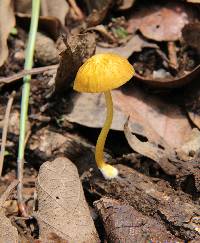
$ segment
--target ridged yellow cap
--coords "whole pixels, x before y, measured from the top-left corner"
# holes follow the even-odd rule
[[[114,89],[119,87],[131,79],[134,74],[134,69],[132,65],[128,61],[128,60],[116,54],[108,53],[103,54],[97,54],[88,59],[79,69],[76,76],[74,83],[74,90],[81,92],[88,92],[92,93],[103,92]]]

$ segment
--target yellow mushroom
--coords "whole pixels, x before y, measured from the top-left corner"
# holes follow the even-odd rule
[[[74,90],[81,92],[85,92],[96,93],[103,92],[105,96],[107,109],[107,114],[105,122],[97,141],[95,153],[95,157],[97,165],[100,170],[105,178],[109,179],[117,177],[119,171],[114,167],[108,164],[104,161],[104,157],[103,152],[106,139],[109,130],[112,123],[113,115],[113,107],[112,98],[110,90],[114,89],[119,87],[131,79],[134,74],[134,70],[132,65],[128,61],[128,60],[116,54],[108,53],[103,54],[97,54],[88,59],[79,69],[76,76],[74,84]]]

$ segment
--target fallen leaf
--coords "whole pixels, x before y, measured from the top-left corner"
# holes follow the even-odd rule
[[[119,5],[117,7],[118,10],[126,10],[132,7],[135,2],[135,0],[121,0],[123,1],[119,1]]]
[[[113,90],[112,93],[115,113],[112,128],[118,130],[122,130],[128,116],[130,116],[131,129],[137,134],[147,138],[151,141],[162,145],[162,143],[168,144],[172,147],[176,147],[184,143],[185,140],[192,129],[186,116],[182,112],[179,106],[169,100],[173,97],[170,96],[165,98],[147,93],[136,85],[132,86],[130,81],[128,85],[123,88],[125,89],[117,90]],[[72,112],[63,117],[70,121],[78,123],[90,127],[102,127],[105,117],[106,108],[104,104],[104,97],[100,94],[91,94],[81,93],[74,96],[71,107],[73,107]]]
[[[6,190],[1,196],[0,201],[0,242],[5,243],[9,242],[10,243],[18,243],[19,241],[17,229],[12,225],[10,220],[5,216],[4,208],[3,207],[11,192],[14,190],[18,183],[18,180],[14,180]]]
[[[6,60],[8,56],[8,50],[7,43],[7,39],[12,29],[15,25],[15,18],[13,9],[13,5],[11,0],[1,0],[0,3],[0,67],[3,65]]]
[[[136,12],[128,21],[129,25],[128,31],[135,32],[138,28],[146,38],[152,39],[158,41],[174,41],[178,40],[182,36],[181,31],[184,26],[189,22],[189,18],[191,17],[192,13],[189,8],[182,4],[173,2],[174,3],[168,3],[164,5],[154,5],[146,6],[142,9]]]
[[[97,45],[96,52],[97,54],[101,53],[110,52],[115,53],[121,55],[126,58],[128,58],[135,52],[139,52],[144,48],[159,48],[157,44],[148,42],[148,41],[138,35],[134,35],[129,41],[122,46],[118,47],[111,48],[107,48],[101,47]]]
[[[69,11],[69,6],[66,0],[57,0],[55,5],[55,1],[53,0],[49,0],[47,1],[42,1],[41,8],[41,15],[43,16],[47,16],[56,17],[60,21],[63,26],[65,25],[65,18],[67,14]],[[24,13],[22,14],[30,15],[31,13],[32,1],[30,0],[16,0],[15,3],[15,11],[19,13]]]
[[[190,119],[196,127],[197,126],[200,130],[200,89],[199,84],[200,83],[196,82],[194,84],[189,87],[188,86],[187,93],[185,91],[184,99],[185,97],[185,107],[187,112]]]
[[[145,77],[137,73],[135,73],[135,79],[139,81],[149,85],[153,87],[162,88],[173,88],[180,87],[191,82],[193,80],[199,76],[200,72],[200,64],[191,71],[192,72],[186,71],[178,77],[178,76],[175,77],[155,78],[151,76],[149,77]]]
[[[127,203],[110,198],[103,197],[98,201],[94,202],[95,207],[100,215],[104,225],[109,242],[113,243],[120,242],[174,242],[181,240],[177,238],[166,229],[165,225],[158,220],[156,220],[151,217],[146,216],[139,212]]]
[[[125,125],[124,130],[125,136],[131,148],[136,152],[142,155],[151,159],[157,163],[167,175],[176,176],[178,184],[180,177],[182,182],[193,175],[195,182],[195,190],[199,192],[200,190],[200,176],[199,178],[200,170],[200,161],[198,158],[200,151],[200,133],[197,129],[193,129],[184,143],[180,146],[175,149],[163,143],[161,146],[157,143],[148,141],[142,141],[133,134],[130,129],[128,123],[128,119]]]
[[[0,242],[5,243],[18,243],[19,241],[17,229],[12,225],[10,220],[7,218],[2,210],[0,210]]]
[[[51,162],[45,162],[40,168],[40,169],[36,184],[36,188],[38,197],[38,209],[35,215],[39,225],[40,235],[42,242],[49,242],[49,236],[53,233],[57,235],[68,242],[76,243],[77,242],[99,242],[94,223],[90,215],[89,209],[85,199],[84,194],[77,170],[74,164],[66,158],[61,157]]]

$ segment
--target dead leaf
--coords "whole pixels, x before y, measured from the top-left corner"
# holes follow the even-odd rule
[[[135,242],[178,242],[181,240],[177,238],[166,229],[165,225],[158,220],[153,219],[152,217],[148,217],[139,212],[127,203],[110,198],[103,197],[98,201],[94,202],[95,207],[100,215],[104,225],[109,242],[113,243],[120,242],[124,242],[128,243]]]
[[[19,241],[17,229],[13,226],[12,225],[10,221],[5,215],[3,211],[0,211],[0,242],[5,243],[18,243]]]
[[[65,18],[67,14],[69,11],[69,6],[66,0],[57,0],[55,5],[55,1],[53,0],[50,0],[46,1],[42,1],[41,8],[41,10],[42,16],[55,17],[56,17],[64,27],[65,24]],[[32,1],[30,0],[15,0],[15,10],[16,12],[28,15],[32,14],[31,13]]]
[[[79,68],[84,62],[85,61],[94,54],[96,46],[95,37],[96,36],[92,33],[84,33],[86,34],[82,34],[75,36],[71,36],[66,40],[64,40],[66,46],[66,50],[62,51],[60,55],[61,55],[60,63],[57,72],[55,80],[56,92],[63,92],[68,89],[71,84],[74,80],[77,72]]]
[[[14,190],[18,183],[18,180],[14,180],[6,190],[3,194],[0,199],[0,242],[5,243],[18,243],[19,241],[17,229],[12,225],[10,220],[6,217],[4,211],[3,206],[5,202],[8,198],[10,193]]]
[[[0,67],[3,65],[6,60],[8,56],[8,50],[7,43],[7,39],[12,29],[15,25],[15,18],[13,9],[13,5],[11,0],[1,0],[0,3]]]
[[[130,84],[120,90],[113,90],[112,93],[115,112],[112,127],[113,129],[122,130],[128,116],[130,116],[131,129],[137,134],[147,138],[154,143],[161,144],[164,142],[172,147],[176,147],[184,143],[185,140],[191,132],[191,127],[187,119],[179,107],[174,101],[174,103],[169,100],[173,97],[169,96],[165,98],[147,93],[136,85],[132,86],[130,82]],[[104,104],[104,97],[99,94],[89,94],[84,93],[76,95],[73,99],[72,112],[64,116],[71,121],[90,127],[102,127],[104,121],[106,108]]]
[[[185,98],[185,107],[187,112],[190,119],[196,127],[197,126],[200,130],[200,89],[199,84],[200,83],[196,82],[194,84],[187,89],[184,96]]]
[[[182,181],[186,181],[188,177],[192,175],[194,177],[196,190],[200,192],[200,179],[199,177],[200,171],[199,167],[200,163],[198,156],[200,152],[200,133],[197,129],[193,129],[186,139],[185,142],[174,150],[173,148],[165,144],[160,145],[160,144],[147,141],[145,142],[139,140],[131,131],[128,125],[128,119],[124,128],[125,135],[128,142],[131,148],[138,153],[142,155],[151,159],[157,163],[167,175],[176,176],[178,182],[180,177]]]
[[[128,30],[131,32],[135,32],[138,28],[146,38],[152,39],[158,41],[175,41],[181,38],[181,31],[184,26],[189,22],[189,18],[193,15],[189,8],[180,3],[174,2],[172,3],[168,3],[164,5],[154,5],[146,6],[142,9],[138,11],[133,15],[129,21],[129,26]]]
[[[186,71],[179,77],[177,76],[175,77],[155,78],[151,76],[149,77],[145,77],[137,73],[135,73],[135,79],[139,81],[154,87],[161,88],[173,88],[180,87],[184,85],[189,83],[196,78],[197,78],[200,73],[200,64],[191,71],[192,72]]]
[[[98,46],[97,45],[96,52],[97,54],[101,53],[110,52],[115,53],[121,55],[126,58],[128,58],[135,52],[139,52],[144,48],[148,48],[146,47],[153,48],[158,48],[158,45],[154,43],[151,43],[146,40],[138,35],[134,35],[129,41],[122,46],[118,47],[110,48],[106,48]]]
[[[104,1],[105,0],[99,1],[95,1],[91,0],[93,1],[85,1],[89,4],[87,4],[88,10],[90,14],[89,15],[86,19],[87,26],[90,27],[95,26],[101,24],[101,23],[104,19],[106,17],[111,5],[112,0],[108,0]],[[105,4],[103,3],[106,2]],[[101,5],[98,5],[99,4]]]
[[[60,157],[53,161],[44,163],[40,168],[39,174],[37,180],[36,187],[38,198],[38,210],[35,214],[38,221],[40,232],[40,237],[43,242],[49,242],[49,235],[54,233],[68,242],[76,243],[77,242],[99,242],[94,223],[90,215],[89,209],[85,199],[84,194],[77,170],[74,164],[66,158]]]
[[[135,2],[135,0],[121,0],[123,1],[119,1],[118,10],[126,10],[132,7]]]
[[[125,136],[131,148],[136,152],[157,162],[160,166],[167,174],[172,175],[177,175],[178,173],[178,169],[169,159],[169,157],[172,161],[173,156],[175,160],[175,155],[173,150],[168,148],[168,146],[160,148],[159,144],[155,144],[147,141],[148,142],[143,142],[138,139],[131,131],[128,125],[128,119],[125,124],[124,129]]]

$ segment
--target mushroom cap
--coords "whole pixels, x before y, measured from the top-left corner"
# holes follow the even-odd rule
[[[79,69],[76,76],[74,83],[74,90],[81,92],[87,92],[92,93],[103,92],[114,89],[119,87],[131,79],[134,74],[134,69],[132,65],[128,61],[128,60],[116,54],[108,53],[103,54],[97,54],[88,59]]]

